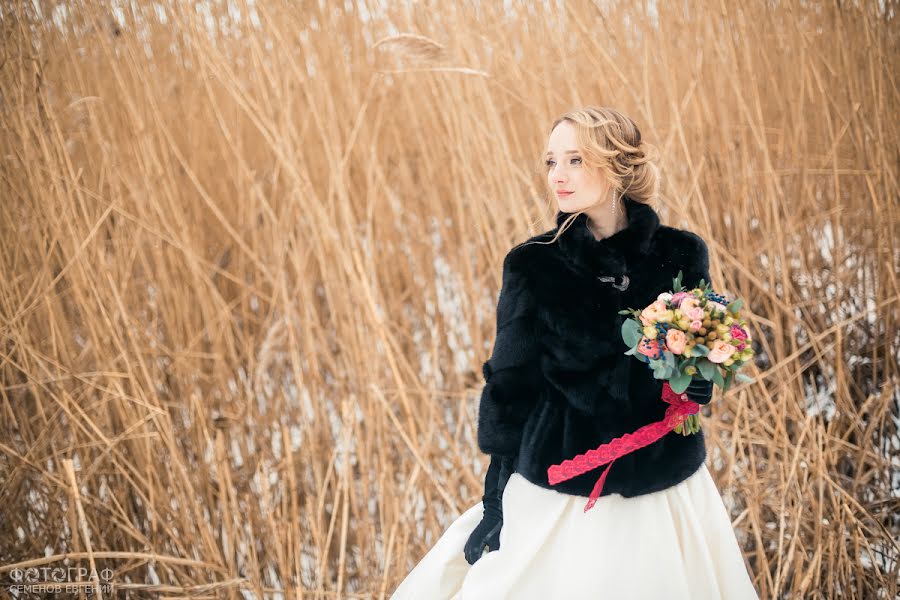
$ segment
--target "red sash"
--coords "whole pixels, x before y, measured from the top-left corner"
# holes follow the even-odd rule
[[[686,393],[676,394],[671,388],[668,382],[663,383],[662,400],[670,404],[665,413],[663,420],[644,426],[632,433],[628,433],[596,448],[548,468],[548,480],[551,485],[573,478],[605,464],[610,463],[595,484],[583,512],[586,512],[592,508],[600,496],[608,472],[616,459],[659,440],[681,423],[690,415],[699,413],[699,404],[688,399]]]

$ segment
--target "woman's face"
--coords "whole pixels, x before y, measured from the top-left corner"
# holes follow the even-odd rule
[[[549,137],[545,162],[548,169],[547,178],[548,184],[557,201],[558,209],[567,213],[578,212],[608,200],[611,186],[597,169],[584,165],[577,145],[575,127],[568,121],[562,121],[554,128]],[[565,191],[570,194],[560,194]]]

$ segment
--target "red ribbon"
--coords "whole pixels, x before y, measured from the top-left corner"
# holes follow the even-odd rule
[[[567,480],[609,463],[594,486],[584,510],[585,513],[592,508],[601,494],[606,477],[614,461],[623,456],[657,441],[686,420],[688,416],[699,412],[699,404],[688,399],[686,393],[677,394],[671,388],[668,382],[663,383],[662,400],[670,404],[662,420],[642,427],[632,433],[628,433],[596,448],[548,468],[548,479],[551,486]]]

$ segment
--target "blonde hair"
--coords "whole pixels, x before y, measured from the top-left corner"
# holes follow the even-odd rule
[[[640,131],[634,121],[617,110],[609,107],[587,106],[565,113],[555,120],[550,128],[548,135],[564,120],[575,126],[578,149],[586,166],[598,169],[601,175],[611,182],[614,203],[626,194],[635,201],[652,206],[658,200],[660,185],[660,172],[656,162],[659,156],[657,147],[641,139]],[[581,212],[576,212],[569,216],[549,243],[553,243]]]

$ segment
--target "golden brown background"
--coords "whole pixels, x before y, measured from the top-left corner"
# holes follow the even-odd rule
[[[8,584],[14,569],[70,564],[113,569],[112,582],[135,597],[385,598],[460,512],[480,500],[486,460],[474,441],[482,362],[490,354],[502,256],[512,245],[553,225],[540,158],[552,118],[583,103],[614,106],[632,117],[663,156],[662,222],[696,231],[708,241],[716,289],[744,299],[756,342],[755,382],[718,395],[704,417],[710,463],[761,598],[892,598],[898,593],[900,514],[898,274],[898,2],[390,2],[173,2],[5,2],[0,9],[0,391],[0,583]]]

